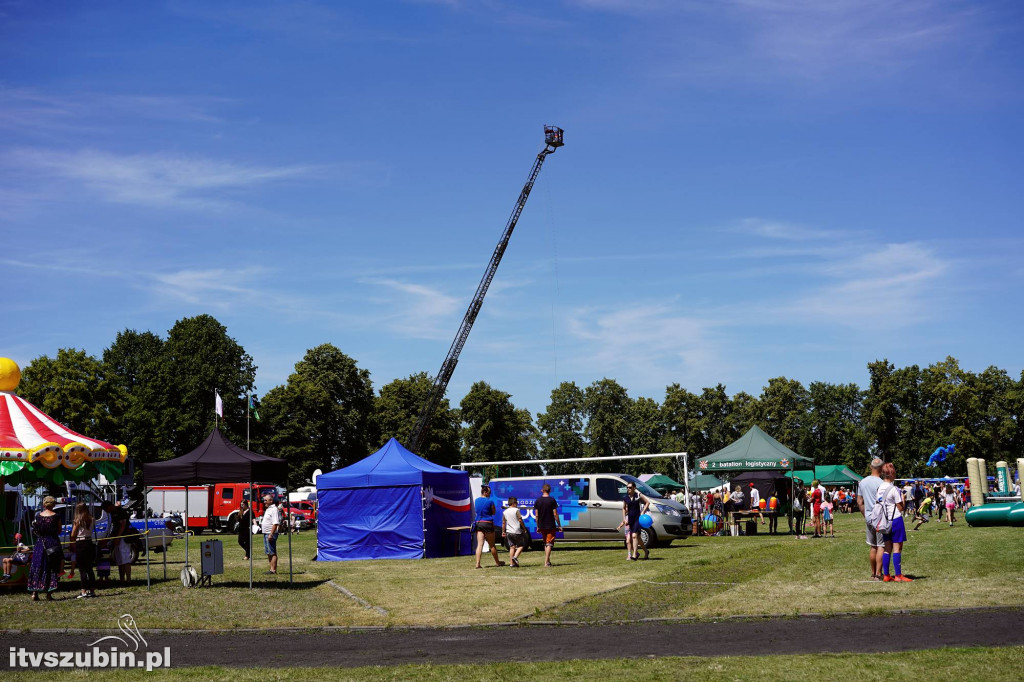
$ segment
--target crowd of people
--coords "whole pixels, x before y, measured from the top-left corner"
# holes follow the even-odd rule
[[[88,505],[79,502],[75,508],[68,541],[62,541],[63,527],[60,516],[55,512],[56,498],[47,495],[42,502],[42,509],[32,522],[32,529],[36,539],[33,548],[23,544],[21,533],[15,535],[16,546],[14,553],[3,561],[3,572],[0,582],[8,582],[17,566],[28,566],[27,588],[36,602],[41,594],[51,601],[61,578],[73,579],[77,570],[80,578],[80,598],[93,598],[98,580],[108,581],[112,566],[117,566],[120,584],[130,583],[133,550],[140,541],[137,532],[131,526],[127,512],[112,502],[102,502],[101,508],[110,529],[105,539],[97,541],[95,535],[95,520]],[[66,555],[65,544],[69,550]]]

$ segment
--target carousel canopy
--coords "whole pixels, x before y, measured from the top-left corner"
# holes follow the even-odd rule
[[[84,480],[102,473],[109,478],[116,478],[121,472],[121,466],[126,456],[126,448],[81,435],[69,429],[14,393],[20,379],[20,371],[14,362],[0,357],[0,475],[12,483],[46,480],[59,484],[66,480]]]

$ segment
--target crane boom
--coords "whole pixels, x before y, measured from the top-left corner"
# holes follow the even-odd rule
[[[410,450],[418,454],[429,430],[431,420],[446,391],[448,384],[457,364],[460,355],[483,303],[484,298],[493,279],[517,222],[523,210],[546,157],[563,144],[563,129],[552,126],[545,126],[545,147],[537,156],[530,173],[493,253],[483,276],[472,299],[446,357],[434,381],[429,397],[420,414],[414,427],[409,444]]]

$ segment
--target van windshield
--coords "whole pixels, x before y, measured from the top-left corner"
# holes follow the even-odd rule
[[[628,482],[631,482],[635,484],[639,492],[650,498],[661,498],[662,495],[642,481],[632,476],[622,474],[621,478]]]

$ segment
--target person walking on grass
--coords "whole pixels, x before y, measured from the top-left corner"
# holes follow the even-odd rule
[[[629,560],[639,560],[640,528],[639,520],[641,515],[647,513],[650,507],[650,502],[648,498],[637,491],[636,486],[633,482],[628,482],[626,495],[623,500],[623,521],[628,529],[627,546],[629,553]],[[648,558],[649,550],[643,545],[644,559]]]
[[[496,566],[505,565],[499,559],[495,541],[495,528],[493,519],[496,514],[496,506],[490,497],[491,491],[490,486],[484,485],[481,489],[481,497],[477,498],[474,504],[476,516],[475,526],[476,542],[475,558],[477,570],[482,568],[481,562],[484,542],[487,542]]]
[[[871,568],[871,580],[878,581],[882,580],[883,539],[881,534],[873,528],[868,518],[875,504],[878,491],[883,482],[881,478],[883,463],[881,459],[876,457],[870,463],[871,470],[870,475],[860,481],[857,493],[857,504],[866,526],[866,541],[869,547],[869,560]]]
[[[558,510],[557,501],[550,496],[551,486],[545,482],[542,487],[542,496],[535,501],[534,506],[537,529],[544,543],[545,561],[545,567],[552,567],[551,558],[557,533],[562,531]]]
[[[75,509],[75,515],[71,531],[71,540],[73,541],[81,583],[80,595],[75,598],[90,598],[95,597],[95,586],[96,580],[94,570],[96,554],[96,548],[93,540],[94,521],[87,504],[78,502]]]
[[[823,537],[821,513],[821,506],[824,498],[824,494],[820,486],[818,480],[813,480],[809,498],[814,528],[814,538]]]
[[[890,462],[885,464],[882,468],[881,473],[882,478],[885,482],[879,487],[876,504],[884,504],[886,518],[892,518],[891,526],[888,533],[883,534],[883,544],[882,577],[883,581],[909,582],[913,580],[902,574],[902,547],[907,539],[903,516],[904,503],[901,489],[894,484],[896,474],[894,465]],[[889,571],[890,557],[894,568],[895,575],[890,578]]]
[[[805,505],[806,492],[802,482],[798,479],[795,484],[793,496],[792,507],[793,516],[790,522],[791,526],[790,531],[795,533],[798,537],[802,537],[804,533]]]
[[[264,547],[269,565],[269,574],[276,574],[278,559],[276,546],[279,532],[281,528],[281,519],[279,507],[274,504],[273,494],[267,494],[263,497],[265,509],[262,520],[261,528],[264,538]]]
[[[833,538],[835,538],[833,518],[833,504],[830,499],[830,495],[827,494],[821,505],[822,517],[822,537],[828,535]]]
[[[252,531],[252,513],[249,504],[247,500],[241,500],[237,523],[237,540],[244,553],[244,561],[248,561],[250,552]]]
[[[518,507],[518,501],[516,497],[509,497],[507,506],[502,515],[502,537],[507,539],[509,550],[511,567],[516,568],[520,566],[518,559],[529,539],[528,531]]]
[[[955,520],[954,513],[956,506],[956,494],[951,485],[946,484],[942,494],[942,498],[945,504],[946,518],[951,528]]]
[[[928,522],[934,500],[929,494],[921,500],[918,506],[915,518],[916,523],[913,530],[918,530],[922,524]]]

